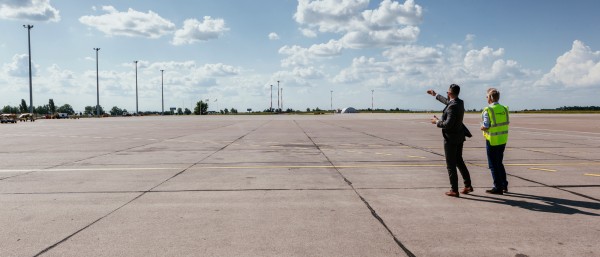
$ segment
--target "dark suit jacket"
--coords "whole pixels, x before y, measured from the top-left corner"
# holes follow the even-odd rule
[[[436,125],[442,129],[442,133],[444,138],[446,142],[451,143],[457,143],[465,141],[465,132],[463,123],[464,113],[464,103],[461,99],[457,98],[453,100],[449,100],[443,96],[438,94],[436,97],[437,100],[447,105],[446,106],[443,111],[443,115]]]

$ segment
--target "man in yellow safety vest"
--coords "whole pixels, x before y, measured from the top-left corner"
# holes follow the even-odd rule
[[[482,113],[482,120],[481,129],[486,140],[486,148],[488,161],[488,165],[491,171],[493,182],[493,188],[489,190],[486,190],[486,193],[501,195],[508,192],[508,184],[506,176],[506,172],[503,163],[504,151],[508,140],[509,122],[509,112],[508,107],[500,104],[498,102],[500,98],[500,92],[494,88],[489,88],[487,91],[487,101],[489,105],[485,107]]]

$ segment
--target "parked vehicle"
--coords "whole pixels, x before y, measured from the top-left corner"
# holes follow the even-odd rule
[[[0,117],[0,122],[3,123],[15,123],[17,122],[17,118],[16,114],[1,114]]]
[[[20,115],[19,114],[19,118],[18,116],[19,121],[29,121],[34,122],[35,120],[35,118],[33,114],[31,113],[24,113]]]

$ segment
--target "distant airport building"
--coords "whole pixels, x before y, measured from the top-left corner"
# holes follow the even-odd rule
[[[347,107],[347,108],[342,109],[341,113],[343,114],[346,113],[358,113],[358,112],[355,108],[351,107]]]

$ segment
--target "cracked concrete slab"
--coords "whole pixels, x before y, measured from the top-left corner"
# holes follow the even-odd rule
[[[472,195],[450,198],[442,195],[449,187],[445,166],[440,130],[427,122],[431,114],[360,114],[350,115],[189,116],[112,118],[69,120],[46,120],[0,127],[3,147],[0,153],[0,256],[33,256],[45,250],[41,256],[153,256],[191,255],[216,256],[401,256],[598,256],[600,248],[596,243],[600,196],[600,159],[593,153],[600,145],[600,133],[590,128],[600,127],[599,115],[512,115],[509,144],[505,156],[511,193],[503,196],[484,194],[491,184],[483,140],[477,131],[478,114],[466,114],[466,121],[474,136],[465,143],[464,157],[476,188]]]
[[[404,252],[398,248],[387,232],[381,229],[379,224],[352,191],[255,191],[251,192],[197,192],[149,193],[135,202],[51,251],[47,256],[143,256],[154,255],[175,256],[404,256]]]

